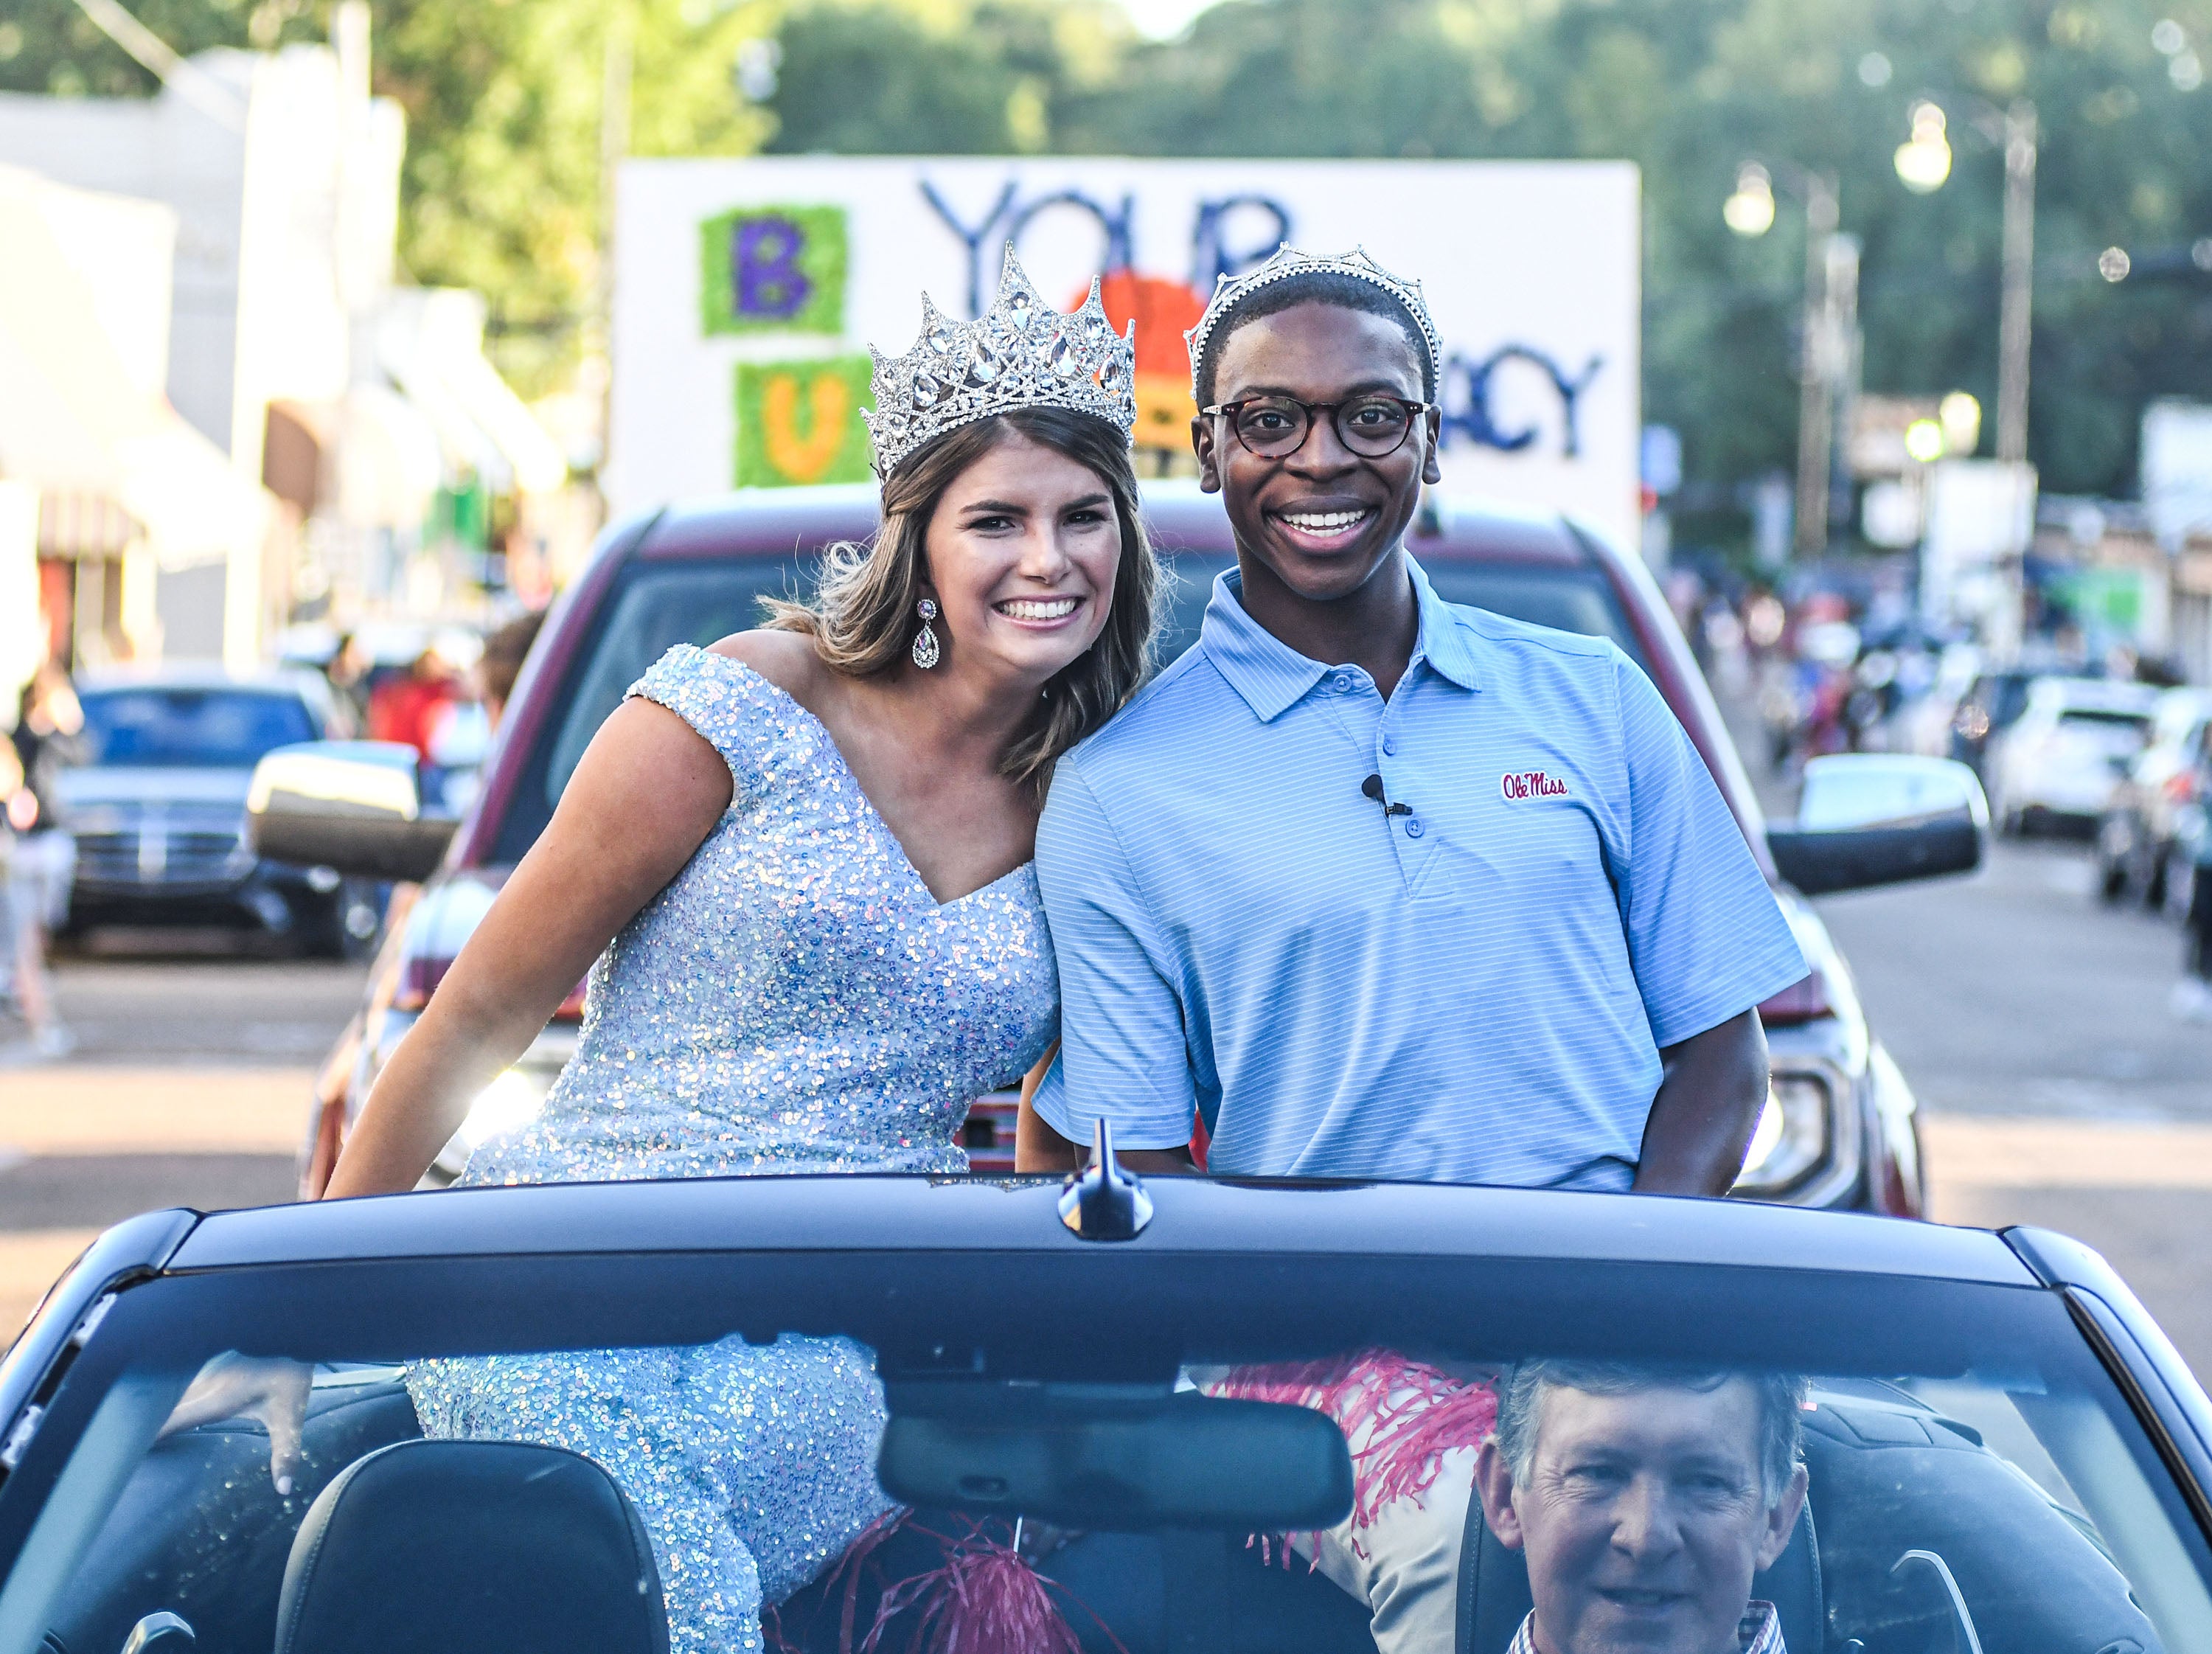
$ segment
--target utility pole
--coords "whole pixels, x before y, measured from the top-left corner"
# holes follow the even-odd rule
[[[611,437],[612,331],[615,285],[615,241],[617,177],[630,145],[635,17],[630,0],[616,0],[606,9],[606,33],[603,50],[599,143],[599,212],[598,257],[592,316],[586,337],[586,356],[598,358],[602,377],[599,390],[601,444],[600,469],[604,478]]]
[[[2026,461],[2032,321],[2035,178],[2039,143],[2038,113],[2031,102],[2014,100],[2002,118],[2005,183],[2002,217],[2002,265],[1996,439],[1996,458],[2015,465]]]
[[[1835,459],[1847,452],[1856,407],[1863,387],[1863,337],[1857,319],[1861,245],[1858,236],[1839,232],[1828,236],[1826,249],[1826,285],[1824,314],[1828,331],[1824,341],[1832,429],[1831,436],[1830,501],[1832,517],[1849,518],[1848,498],[1840,512],[1834,511]]]
[[[1797,555],[1820,555],[1826,547],[1834,405],[1832,370],[1837,341],[1832,337],[1828,246],[1839,221],[1837,186],[1832,176],[1809,172],[1803,179],[1806,222],[1806,271],[1801,356],[1801,400],[1794,542]]]

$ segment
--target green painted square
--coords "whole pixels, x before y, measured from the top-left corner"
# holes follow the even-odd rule
[[[863,481],[872,478],[870,439],[860,411],[868,404],[872,362],[866,356],[842,356],[808,360],[741,362],[737,365],[735,486],[773,487]]]
[[[746,207],[719,215],[701,223],[702,330],[706,336],[792,332],[842,336],[848,261],[847,216],[842,208],[830,207]]]

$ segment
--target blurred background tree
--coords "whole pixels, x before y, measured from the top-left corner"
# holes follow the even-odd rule
[[[781,36],[796,65],[769,104],[781,124],[775,149],[925,153],[1037,148],[1072,153],[1269,156],[1627,157],[1645,180],[1645,415],[1683,433],[1693,507],[1740,536],[1741,484],[1794,464],[1804,222],[1785,194],[1775,230],[1755,241],[1731,235],[1719,213],[1743,161],[1833,173],[1840,183],[1843,228],[1863,239],[1864,384],[1872,392],[1929,396],[1963,387],[1994,410],[2002,160],[1972,120],[1976,109],[2029,97],[2042,112],[2031,453],[2051,492],[2129,492],[2142,407],[2155,395],[2212,396],[2212,175],[2192,161],[2212,150],[2212,100],[2197,52],[2212,60],[2212,6],[2201,0],[1224,0],[1176,40],[1127,46],[1112,73],[1075,74],[1038,52],[1038,31],[968,29],[930,61],[961,64],[959,98],[940,86],[925,102],[890,68],[922,49],[911,7],[821,4],[788,15]],[[1923,97],[1946,109],[1956,164],[1945,186],[1923,197],[1904,187],[1892,161]],[[995,114],[1024,76],[1044,84],[1042,135],[999,133]],[[2116,245],[2131,252],[2132,274],[2117,284],[2099,276],[2099,253]],[[1498,246],[1477,256],[1514,258],[1527,250]]]
[[[598,278],[604,100],[611,30],[625,31],[630,64],[626,149],[640,155],[749,153],[772,125],[738,85],[738,59],[747,43],[769,39],[781,14],[770,0],[372,0],[374,90],[401,103],[408,122],[398,257],[410,282],[475,288],[489,300],[489,354],[526,396],[562,386],[576,368]],[[0,89],[64,95],[151,95],[157,83],[69,0],[10,0],[0,16]],[[218,46],[270,48],[328,37],[330,0],[130,0],[134,14],[184,55]]]
[[[1682,432],[1693,507],[1708,507],[1713,535],[1731,536],[1743,483],[1793,464],[1803,224],[1784,190],[1774,229],[1754,241],[1731,235],[1719,213],[1743,161],[1832,172],[1839,179],[1843,228],[1863,238],[1864,385],[1872,392],[1929,395],[1961,387],[1994,404],[2002,157],[1973,123],[1978,105],[2032,98],[2042,115],[2031,452],[2049,491],[2128,492],[2142,406],[2156,395],[2212,396],[2212,0],[1224,0],[1173,41],[1141,40],[1111,0],[376,0],[378,88],[401,100],[410,119],[402,255],[412,279],[475,285],[491,297],[501,363],[536,390],[567,372],[595,280],[605,41],[624,15],[635,37],[629,146],[634,153],[1064,153],[1275,156],[1627,157],[1644,176],[1645,416]],[[0,88],[104,95],[149,91],[147,78],[65,0],[13,0],[0,24]],[[139,16],[181,51],[321,35],[327,0],[130,0]],[[1891,159],[1923,97],[1945,108],[1955,164],[1947,184],[1925,196],[1905,189]],[[2126,280],[2100,277],[2099,253],[2116,246],[2130,254]],[[1528,257],[1530,250],[1482,244],[1480,258]]]
[[[1135,38],[1125,15],[1109,0],[968,4],[918,3],[855,5],[814,3],[789,9],[778,32],[779,73],[767,100],[775,132],[765,147],[779,154],[1032,153],[1066,146],[1064,110],[1071,100],[1103,93],[1116,84]]]

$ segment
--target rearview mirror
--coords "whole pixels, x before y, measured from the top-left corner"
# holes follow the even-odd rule
[[[1079,1386],[1030,1388],[1030,1404],[999,1408],[1004,1387],[978,1386],[990,1392],[956,1414],[941,1408],[902,1413],[896,1393],[878,1458],[878,1481],[890,1499],[912,1505],[1019,1515],[1079,1529],[1123,1532],[1207,1529],[1234,1533],[1311,1531],[1332,1526],[1349,1514],[1354,1493],[1350,1457],[1340,1428],[1322,1412],[1277,1403],[1210,1399],[1190,1392],[1156,1396],[1139,1403],[1071,1394],[1036,1405],[1040,1392],[1081,1392]]]
[[[262,757],[253,773],[247,801],[248,837],[258,855],[295,865],[326,866],[349,876],[410,881],[424,879],[440,866],[458,822],[448,815],[425,813],[419,789],[416,751],[410,745],[386,742],[333,740],[276,748]]]
[[[1767,837],[1778,869],[1800,891],[1810,897],[1974,870],[1984,860],[1988,834],[1988,807],[1979,781],[1967,766],[1950,760],[1898,754],[1856,754],[1820,757],[1807,761],[1798,818],[1793,824],[1771,828]]]

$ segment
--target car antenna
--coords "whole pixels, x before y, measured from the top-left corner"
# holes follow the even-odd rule
[[[1153,1202],[1140,1180],[1121,1168],[1114,1152],[1109,1122],[1103,1116],[1096,1122],[1093,1152],[1089,1168],[1069,1174],[1058,1202],[1058,1211],[1064,1224],[1081,1239],[1094,1241],[1121,1241],[1133,1238],[1147,1226],[1153,1214]]]

